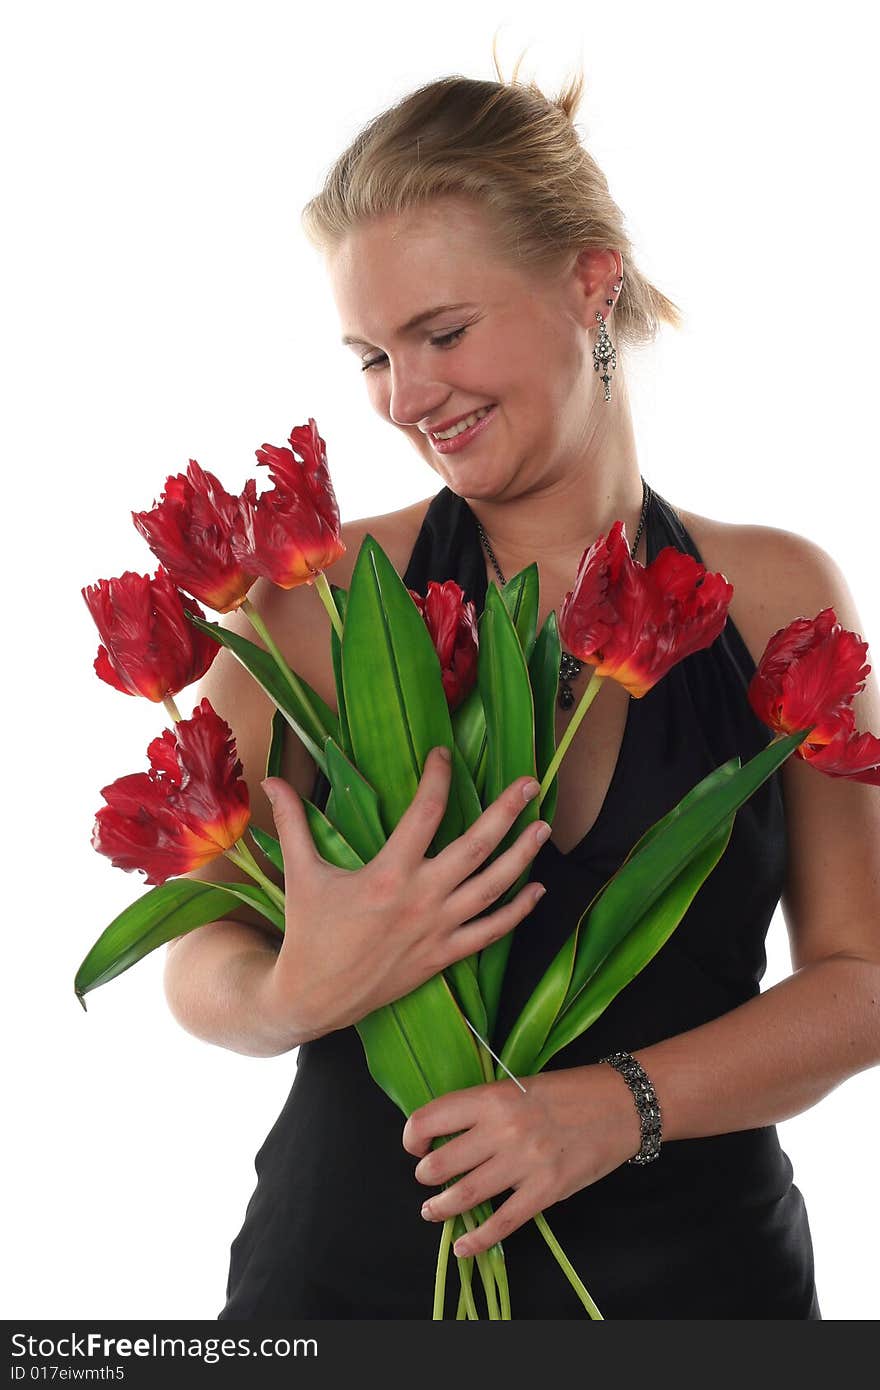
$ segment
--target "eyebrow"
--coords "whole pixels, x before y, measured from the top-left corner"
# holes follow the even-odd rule
[[[398,329],[398,336],[405,336],[424,322],[445,312],[474,307],[471,302],[439,305],[422,311],[411,318]],[[342,345],[349,345],[372,346],[366,341],[353,336],[346,335],[341,338]]]

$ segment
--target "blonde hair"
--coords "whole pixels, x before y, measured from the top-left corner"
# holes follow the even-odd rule
[[[582,68],[552,101],[533,82],[516,82],[522,54],[508,83],[502,77],[493,41],[493,59],[498,82],[451,75],[421,86],[369,121],[331,166],[322,189],[302,210],[303,229],[310,242],[321,252],[333,251],[352,228],[364,220],[389,213],[398,214],[442,196],[460,195],[477,201],[491,220],[498,255],[514,267],[552,276],[582,248],[617,249],[625,269],[622,288],[614,303],[613,332],[616,347],[639,346],[654,340],[661,321],[681,328],[681,310],[639,273],[621,210],[610,195],[606,178],[581,141],[573,122],[585,87]]]

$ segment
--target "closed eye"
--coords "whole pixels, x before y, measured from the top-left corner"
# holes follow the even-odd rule
[[[463,327],[437,338],[431,340],[433,346],[449,347],[461,338],[467,330],[467,325]],[[386,355],[381,353],[381,355],[363,363],[361,370],[364,371],[380,365],[387,360]]]

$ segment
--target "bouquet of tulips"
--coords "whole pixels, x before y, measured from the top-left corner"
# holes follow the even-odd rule
[[[168,477],[159,505],[131,517],[160,563],[152,578],[129,572],[81,590],[102,638],[95,664],[97,676],[121,692],[163,702],[173,724],[148,745],[149,771],[132,773],[103,788],[91,843],[118,868],[141,871],[152,887],[114,919],[88,952],[75,977],[78,1000],[171,939],[221,918],[243,900],[284,933],[285,895],[260,864],[285,872],[279,840],[250,824],[248,791],[230,727],[204,699],[183,719],[173,697],[205,674],[222,644],[242,663],[276,706],[267,736],[266,775],[277,775],[287,725],[301,739],[332,788],[324,811],[303,799],[317,852],[339,868],[356,870],[377,855],[414,797],[430,749],[442,744],[453,761],[447,807],[428,854],[437,854],[470,826],[513,780],[529,773],[542,784],[487,862],[503,853],[534,818],[553,819],[560,761],[603,679],[614,679],[639,699],[678,661],[713,642],[725,624],[733,586],[688,555],[668,546],[645,568],[630,558],[625,529],[619,520],[584,552],[571,591],[538,631],[538,567],[532,563],[501,588],[491,582],[480,622],[455,581],[429,582],[425,596],[408,590],[373,536],[363,540],[348,591],[329,584],[324,573],[345,550],[323,442],[313,418],[290,433],[288,449],[265,445],[255,453],[274,483],[258,497],[254,478],[235,497],[192,459],[186,474]],[[725,850],[737,810],[793,751],[827,774],[880,784],[880,738],[855,731],[852,703],[868,672],[865,642],[841,628],[829,607],[812,619],[800,617],[771,637],[747,696],[775,737],[743,767],[736,757],[714,770],[639,839],[609,882],[597,893],[531,995],[497,1054],[490,1048],[511,944],[510,933],[357,1022],[370,1073],[405,1116],[441,1094],[509,1076],[531,1076],[588,1027],[663,946]],[[327,611],[337,710],[288,666],[247,592],[260,575],[284,589],[311,583]],[[555,738],[555,704],[562,643],[594,673],[558,747]],[[489,1318],[510,1318],[510,1296],[501,1242],[475,1257]],[[443,1223],[432,1316],[443,1318],[449,1249],[458,1230],[472,1230],[493,1212],[490,1202]],[[591,1318],[602,1315],[540,1212],[534,1221]],[[249,880],[224,885],[182,877],[224,853]],[[471,1257],[459,1257],[458,1318],[478,1318]],[[241,607],[260,641],[253,642],[207,619],[199,601],[220,615]],[[529,876],[527,869],[492,908],[515,897]]]

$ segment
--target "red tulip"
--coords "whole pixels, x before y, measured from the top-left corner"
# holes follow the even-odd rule
[[[108,804],[97,811],[91,842],[95,849],[127,872],[137,869],[145,874],[147,883],[155,885],[198,868],[232,847],[245,831],[250,821],[249,797],[230,726],[216,714],[206,697],[201,700],[189,720],[182,720],[151,741],[147,751],[151,771],[122,777],[100,791]]]
[[[242,509],[242,525],[229,537],[233,553],[243,566],[286,590],[313,581],[314,576],[331,565],[346,549],[340,537],[340,514],[327,466],[325,442],[317,432],[316,421],[310,417],[308,425],[293,428],[289,437],[290,449],[266,444],[256,451],[257,462],[268,467],[275,488],[264,491],[258,499],[249,495]]]
[[[615,521],[607,537],[602,536],[583,554],[572,590],[567,593],[559,610],[559,632],[564,647],[578,659],[592,664],[599,676],[611,676],[639,699],[675,664],[693,652],[710,646],[724,627],[733,587],[721,573],[708,573],[703,563],[669,545],[646,567],[631,558],[623,521]]]
[[[249,478],[241,495],[237,497],[227,493],[216,477],[201,468],[195,460],[190,460],[187,473],[168,477],[159,503],[150,510],[132,514],[135,526],[178,586],[217,612],[224,613],[239,607],[257,578],[257,571],[244,568],[232,550],[231,537],[242,525],[244,507],[256,500],[256,481]]]
[[[871,667],[864,662],[868,645],[857,635],[839,626],[833,607],[824,608],[814,619],[799,617],[771,636],[748,688],[748,699],[754,711],[776,734],[785,735],[809,728],[808,737],[796,748],[796,754],[826,774],[880,785],[880,740],[870,733],[857,733],[852,705],[855,695],[862,690]]]
[[[205,614],[195,601],[181,593],[160,564],[153,578],[128,571],[111,580],[101,579],[81,591],[102,639],[94,665],[97,676],[119,691],[159,702],[202,678],[220,649],[220,643],[194,626],[185,616],[186,609],[204,620]]]
[[[412,589],[408,590],[425,622],[430,634],[440,662],[444,690],[450,712],[459,706],[477,681],[478,632],[474,602],[464,599],[464,590],[452,579],[440,583],[429,579],[427,593],[424,598]]]

